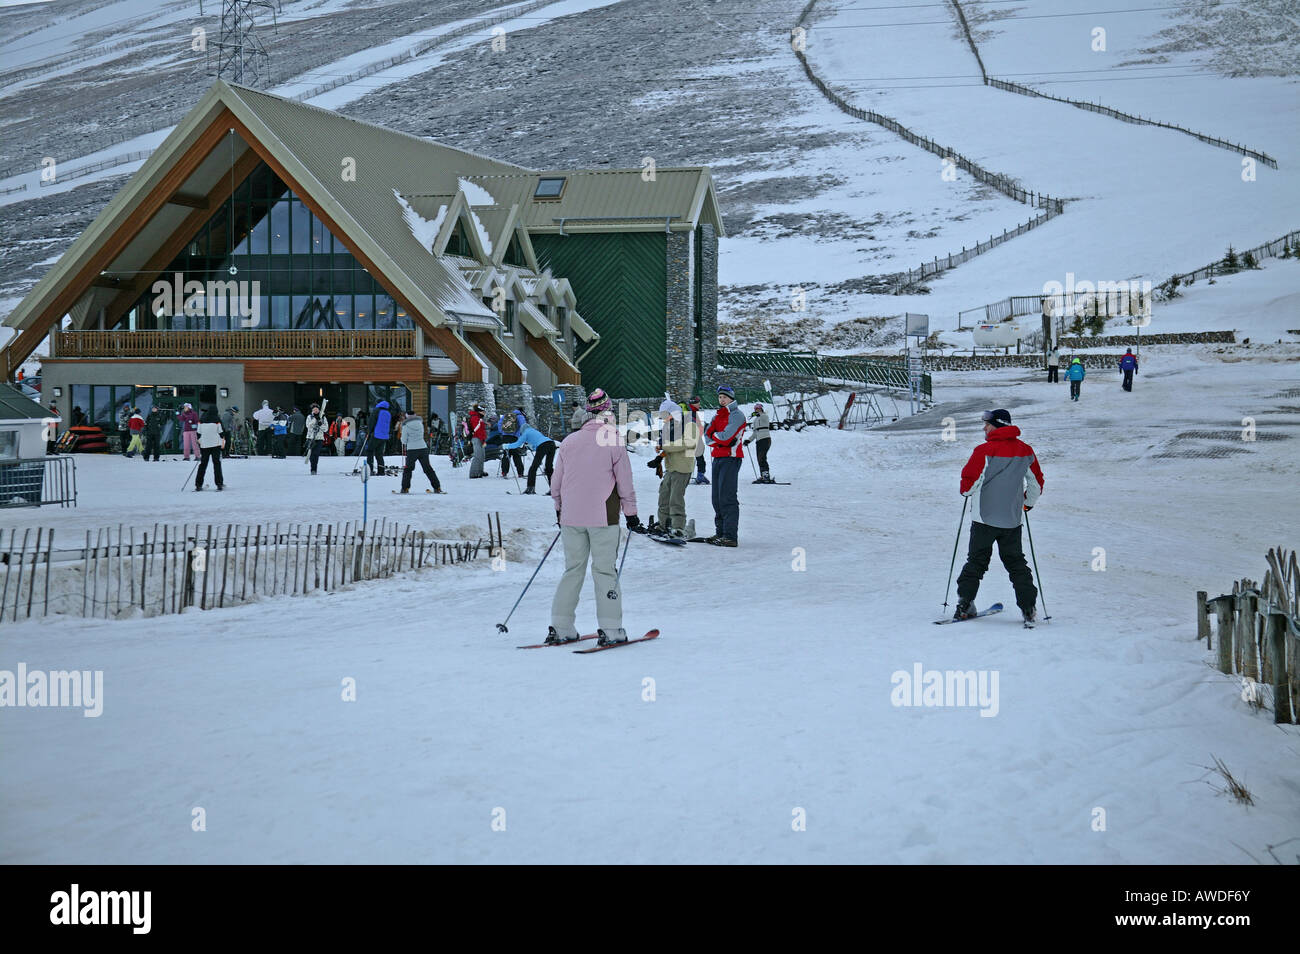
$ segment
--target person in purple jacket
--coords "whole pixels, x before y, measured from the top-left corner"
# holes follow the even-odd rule
[[[1133,377],[1138,368],[1138,360],[1134,355],[1131,348],[1128,348],[1125,355],[1120,358],[1119,367],[1123,374],[1122,389],[1131,392],[1133,385]]]
[[[190,403],[185,403],[179,417],[182,433],[184,460],[189,461],[192,449],[195,461],[201,457],[198,436],[198,428],[200,421],[199,414],[195,411]]]
[[[576,609],[590,559],[597,608],[598,646],[628,641],[622,622],[621,588],[615,567],[620,537],[619,514],[623,513],[629,532],[640,526],[629,458],[624,442],[610,414],[611,401],[599,387],[588,396],[587,411],[593,416],[560,444],[550,486],[565,554],[565,571],[559,582],[552,602],[552,621],[545,643],[554,644],[576,640],[579,635],[575,625]]]

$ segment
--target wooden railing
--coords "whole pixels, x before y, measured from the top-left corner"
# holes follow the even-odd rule
[[[352,357],[413,356],[415,351],[414,331],[410,329],[395,330],[253,330],[219,331],[62,331],[57,333],[56,356],[61,357]]]

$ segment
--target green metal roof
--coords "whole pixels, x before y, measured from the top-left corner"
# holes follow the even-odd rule
[[[464,176],[490,193],[499,206],[520,205],[522,222],[531,231],[562,231],[578,231],[689,230],[706,221],[722,232],[708,166],[656,169],[652,182],[643,177],[643,170],[564,170],[537,172],[501,172]],[[557,200],[534,197],[538,179],[565,178],[564,190]]]
[[[51,417],[51,412],[47,409],[24,395],[15,387],[5,383],[0,385],[0,421],[8,421],[42,419]]]

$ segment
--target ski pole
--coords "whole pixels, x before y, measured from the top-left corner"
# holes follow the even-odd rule
[[[755,474],[755,477],[758,479],[759,475],[753,454],[752,453],[749,457],[751,464],[751,466]]]
[[[623,547],[623,551],[616,574],[616,583],[621,580],[621,574],[626,558],[628,547],[634,532],[629,529]],[[607,592],[607,598],[612,600],[617,599],[618,595],[616,590],[612,589]]]
[[[507,633],[508,629],[506,624],[517,607],[554,547],[556,542],[560,539],[561,531],[557,528],[557,532],[542,559],[533,573],[510,612],[507,616],[505,621],[497,624],[498,631],[502,633]]]
[[[1038,569],[1032,538],[1032,531],[1029,524],[1028,509],[1025,512],[1025,523],[1031,550],[1031,558],[1032,558],[1039,591],[1039,597],[1042,602],[1044,613],[1044,620],[1050,620],[1051,617],[1047,610],[1041,582],[1041,575]]]
[[[199,462],[197,459],[191,471],[189,476],[186,480],[181,489],[183,491],[189,486],[199,466]]]
[[[964,497],[961,517],[959,519],[959,524],[953,552],[948,580],[945,590],[945,599],[943,605],[946,612],[948,605],[948,595],[950,590],[952,578],[960,537],[961,530],[964,524],[964,515],[970,498]]]

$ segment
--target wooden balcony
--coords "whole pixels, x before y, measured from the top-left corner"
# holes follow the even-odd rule
[[[415,353],[415,334],[412,329],[397,330],[262,330],[206,331],[60,331],[55,333],[55,357],[60,358],[296,358],[413,357]]]

